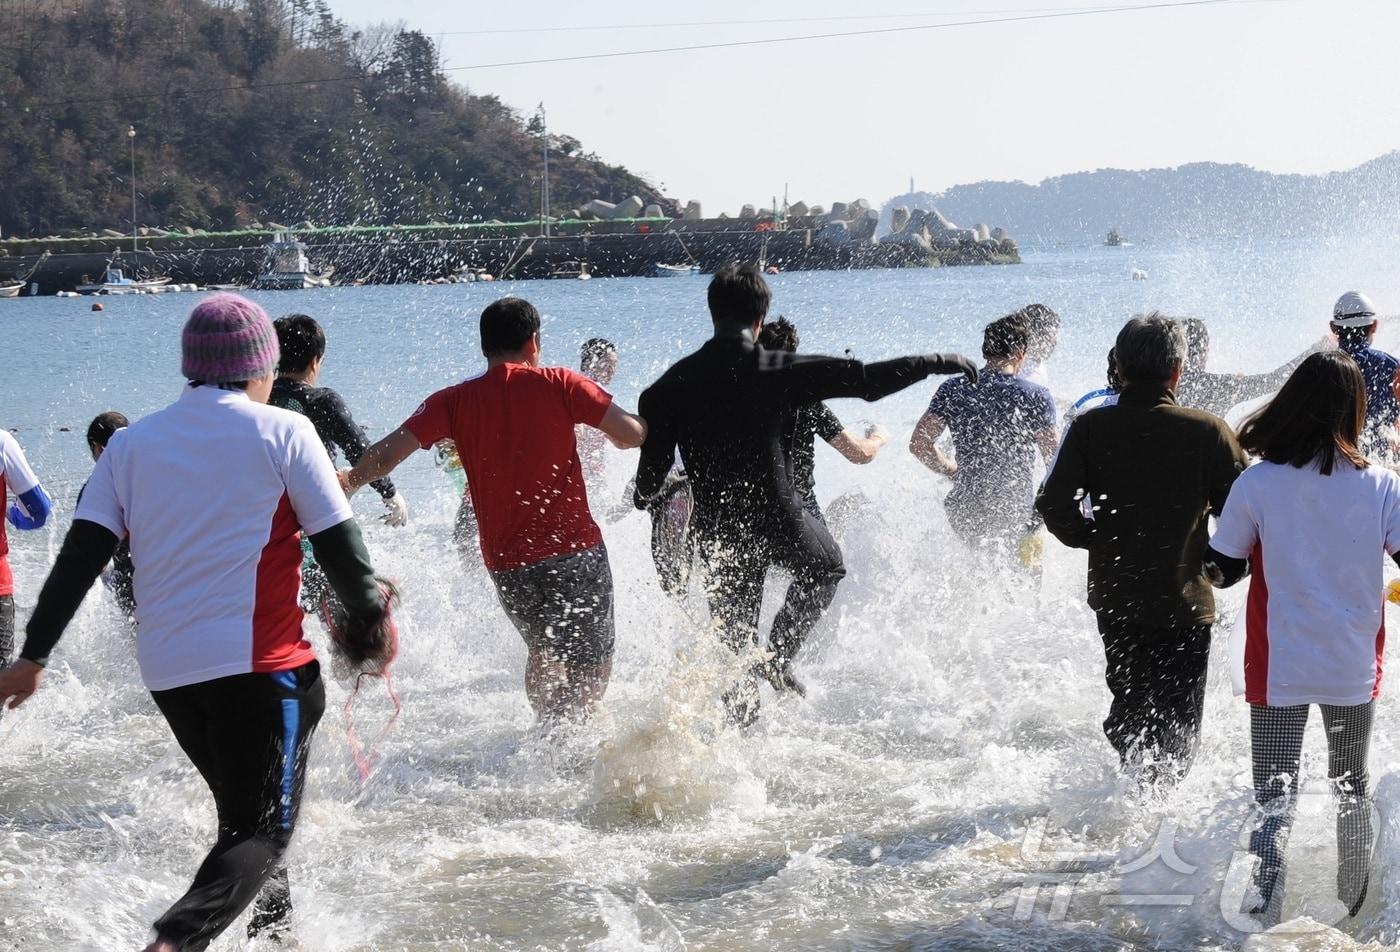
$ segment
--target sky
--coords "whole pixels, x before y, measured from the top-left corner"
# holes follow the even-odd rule
[[[409,27],[438,35],[448,75],[476,93],[494,95],[526,114],[545,102],[550,130],[579,138],[586,149],[642,175],[675,199],[701,201],[706,215],[769,204],[774,195],[823,205],[864,197],[877,204],[914,186],[930,191],[987,179],[1040,180],[1049,176],[1098,168],[1155,168],[1195,161],[1240,162],[1270,171],[1315,173],[1345,169],[1400,147],[1400,3],[1395,0],[1231,0],[1193,6],[931,29],[915,26],[1153,3],[1149,0],[791,0],[708,0],[704,3],[536,0],[527,5],[426,0],[331,0],[337,15],[357,26],[384,22],[386,9]],[[574,62],[464,69],[499,62],[890,28],[900,32]]]

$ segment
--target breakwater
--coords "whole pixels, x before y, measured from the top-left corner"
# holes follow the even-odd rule
[[[336,284],[438,281],[471,271],[514,280],[569,276],[584,270],[597,277],[651,275],[659,264],[697,265],[706,272],[731,262],[753,262],[782,270],[832,270],[1007,263],[1020,261],[1014,242],[962,237],[934,244],[876,240],[873,221],[837,230],[818,218],[677,220],[662,217],[603,221],[552,221],[547,237],[540,222],[370,227],[296,228],[314,270],[331,273]],[[76,238],[11,239],[0,243],[0,281],[22,280],[37,285],[41,294],[69,290],[110,266],[123,268],[130,276],[161,276],[202,285],[251,283],[267,265],[266,246],[275,232],[270,228],[228,232],[151,232],[134,240],[114,233]]]

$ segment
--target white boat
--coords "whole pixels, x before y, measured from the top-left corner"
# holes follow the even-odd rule
[[[658,262],[653,265],[653,277],[677,277],[697,275],[702,272],[698,264],[667,264]]]
[[[258,290],[295,290],[330,287],[330,274],[311,272],[306,253],[306,246],[295,238],[291,231],[277,232],[272,242],[267,245],[268,260],[267,270],[255,279],[251,287]]]
[[[0,284],[0,298],[14,298],[19,296],[24,286],[24,282],[10,282],[8,283]]]
[[[145,280],[136,280],[126,277],[121,268],[108,268],[101,282],[83,284],[77,285],[76,292],[83,294],[124,294],[157,293],[170,283],[170,277],[164,277]]]
[[[590,266],[587,262],[575,261],[566,261],[552,271],[548,277],[555,279],[567,279],[590,280],[592,276]]]
[[[1113,228],[1109,232],[1104,242],[1105,246],[1114,247],[1129,247],[1132,243],[1125,240],[1117,228]]]

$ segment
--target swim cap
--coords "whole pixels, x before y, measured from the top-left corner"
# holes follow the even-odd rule
[[[182,332],[182,372],[187,379],[212,384],[220,384],[261,379],[271,374],[278,365],[280,350],[274,327],[266,312],[254,302],[236,294],[220,293],[206,298],[195,307]]]
[[[1332,323],[1340,327],[1349,328],[1360,328],[1369,326],[1376,322],[1376,313],[1374,305],[1364,294],[1356,291],[1348,291],[1339,298],[1334,306]]]

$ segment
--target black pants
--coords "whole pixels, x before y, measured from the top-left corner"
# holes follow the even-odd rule
[[[1113,697],[1103,728],[1125,768],[1143,767],[1142,779],[1146,782],[1178,779],[1187,773],[1197,748],[1203,711],[1211,630],[1210,626],[1167,628],[1123,622],[1101,612],[1097,617],[1107,662],[1106,680]]]
[[[15,617],[14,600],[12,595],[0,596],[0,669],[7,668],[13,657],[14,651],[14,625]]]
[[[794,574],[782,607],[775,618],[767,644],[779,666],[791,662],[832,601],[845,571],[841,552],[823,521],[804,511],[803,524],[796,538],[781,540],[730,535],[699,539],[699,551],[708,571],[707,593],[712,616],[720,622],[721,635],[728,646],[736,652],[745,652],[758,644],[758,630],[765,579],[770,568],[781,567]]]
[[[184,950],[203,950],[257,897],[250,933],[273,928],[290,912],[290,893],[282,860],[298,815],[311,736],[323,712],[325,699],[317,661],[297,669],[274,673],[236,675],[151,693],[180,745],[210,787],[217,808],[218,838],[200,867],[189,890],[155,924],[157,935]]]
[[[1286,843],[1297,800],[1301,750],[1309,712],[1309,705],[1281,707],[1251,705],[1251,731],[1254,787],[1261,814],[1257,828],[1251,832],[1250,849],[1261,860],[1255,879],[1262,901],[1259,912],[1282,907]],[[1367,765],[1374,704],[1370,702],[1354,706],[1320,705],[1328,746],[1328,776],[1337,800],[1338,896],[1354,916],[1366,898],[1375,835],[1369,803],[1369,775]]]

